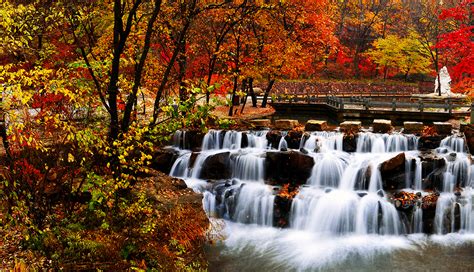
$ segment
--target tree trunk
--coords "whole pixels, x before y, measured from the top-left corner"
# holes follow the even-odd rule
[[[249,93],[249,88],[247,84],[249,84],[246,82],[250,82],[250,77],[248,80],[244,79],[242,82],[242,90],[245,94],[245,97],[243,97],[242,106],[240,113],[242,114],[244,110],[247,100]]]
[[[276,80],[272,79],[269,82],[269,83],[265,91],[261,107],[264,108],[266,107],[268,96],[270,92],[275,81]]]
[[[238,82],[237,76],[235,76],[234,79],[234,83],[231,100],[231,104],[229,110],[228,115],[231,116],[233,115],[234,104],[236,93]]]
[[[257,98],[255,93],[253,89],[253,78],[249,78],[249,91],[252,101],[252,107],[257,107]]]
[[[150,46],[151,42],[151,37],[153,33],[153,26],[156,20],[161,7],[161,0],[156,0],[152,15],[148,22],[145,37],[143,51],[141,55],[138,63],[135,69],[134,82],[132,89],[132,91],[127,100],[122,121],[122,130],[127,132],[131,122],[131,114],[135,104],[135,109],[136,111],[137,97],[137,93],[141,84],[141,80],[145,63]]]

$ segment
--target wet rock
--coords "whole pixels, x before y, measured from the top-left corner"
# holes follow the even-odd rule
[[[266,155],[265,165],[266,179],[270,184],[276,184],[280,185],[288,183],[293,184],[305,184],[307,180],[310,176],[314,165],[314,161],[312,157],[295,151],[290,151],[288,152],[267,152]]]
[[[452,124],[448,122],[434,122],[433,124],[434,130],[435,130],[437,134],[446,136],[447,135],[451,135],[452,131]]]
[[[224,152],[208,156],[203,163],[200,178],[203,179],[227,179],[231,177],[230,164],[230,152]]]
[[[375,119],[373,122],[373,132],[378,133],[387,133],[392,131],[393,129],[392,124],[390,120],[379,119]]]
[[[445,159],[432,152],[420,152],[419,156],[421,160],[422,168],[422,177],[425,178],[436,169],[442,169],[444,172],[444,168],[446,164],[446,163]]]
[[[241,144],[241,148],[247,148],[248,146],[248,139],[247,132],[243,132],[242,135]]]
[[[343,137],[343,151],[348,152],[355,152],[357,149],[357,137],[354,135],[350,134],[345,134]]]
[[[183,134],[181,136],[180,142],[183,143],[180,147],[182,148],[191,150],[196,151],[201,151],[202,141],[205,135],[202,131],[198,130],[190,130],[188,131],[187,131]]]
[[[289,130],[287,137],[286,135],[285,139],[287,142],[288,148],[293,149],[299,149],[300,144],[302,136],[303,136],[303,132],[299,131],[291,130],[290,132]]]
[[[327,130],[328,126],[326,121],[322,120],[308,120],[305,126],[305,131],[323,131]]]
[[[291,209],[292,199],[287,198],[276,195],[274,201],[274,202],[273,225],[277,227],[284,228],[285,228],[289,226],[290,214]]]
[[[402,124],[404,124],[404,128],[403,133],[412,134],[420,134],[423,132],[424,128],[424,126],[422,122],[415,122],[407,121]]]
[[[383,190],[393,190],[400,189],[405,187],[405,163],[406,159],[405,157],[405,153],[401,153],[396,156],[382,163],[380,167],[380,170],[383,183]]]
[[[418,149],[421,150],[429,150],[438,148],[440,145],[441,140],[445,139],[444,138],[444,136],[436,135],[432,135],[434,136],[421,136],[418,143]]]
[[[280,120],[275,120],[275,127],[276,129],[285,130],[291,130],[297,126],[298,126],[299,122],[297,120],[289,119],[278,119]]]
[[[307,149],[306,151],[306,149],[302,147],[302,148],[299,149],[301,153],[306,154],[308,154],[309,153]]]
[[[279,144],[280,141],[282,136],[280,131],[276,130],[271,130],[266,134],[266,138],[269,144],[273,148],[278,148]]]
[[[154,169],[162,172],[168,174],[170,173],[172,166],[174,162],[178,157],[178,153],[176,150],[170,149],[158,149],[153,153],[150,167]]]
[[[432,193],[422,198],[422,204],[423,214],[422,218],[423,224],[423,232],[427,234],[431,234],[434,233],[435,229],[435,221],[434,221],[436,213],[436,206],[439,194]]]
[[[474,125],[468,125],[464,127],[464,133],[466,138],[466,142],[470,152],[473,152],[474,150]]]

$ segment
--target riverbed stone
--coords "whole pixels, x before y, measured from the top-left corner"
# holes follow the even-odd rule
[[[305,126],[305,131],[324,131],[328,129],[327,121],[323,120],[308,120]]]
[[[404,124],[404,128],[403,132],[409,134],[420,134],[423,132],[424,128],[424,126],[422,122],[407,121],[402,124]]]
[[[452,124],[448,122],[433,122],[433,125],[435,130],[437,134],[442,135],[450,135],[452,132]]]
[[[294,128],[299,125],[299,122],[297,120],[291,119],[277,119],[279,120],[275,120],[275,128],[277,129],[286,130],[290,130]]]
[[[361,121],[345,121],[341,123],[340,124],[340,131],[346,133],[356,133],[360,131],[362,126],[362,125]]]
[[[257,128],[266,128],[271,127],[271,120],[269,119],[253,119],[255,120],[251,120],[250,123]]]
[[[379,119],[375,119],[373,122],[373,132],[378,133],[387,133],[392,131],[393,130],[393,126],[392,125],[391,120]]]

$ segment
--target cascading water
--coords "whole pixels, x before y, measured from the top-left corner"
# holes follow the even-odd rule
[[[450,136],[443,140],[435,153],[445,163],[438,170],[443,172],[439,175],[430,170],[417,148],[418,136],[395,133],[389,134],[361,133],[357,134],[356,153],[343,152],[343,134],[338,132],[314,132],[303,135],[300,141],[300,150],[286,151],[287,147],[284,132],[278,146],[270,146],[266,131],[245,132],[210,130],[205,136],[199,154],[184,149],[184,133],[175,137],[174,146],[180,152],[172,167],[170,175],[184,178],[189,187],[203,194],[204,207],[209,218],[225,218],[227,238],[223,241],[227,254],[238,256],[254,256],[246,262],[256,261],[253,266],[236,266],[247,270],[310,271],[327,267],[356,256],[368,256],[397,249],[409,250],[417,245],[415,240],[431,226],[433,233],[441,235],[458,232],[464,237],[474,236],[474,192],[471,188],[474,178],[474,171],[462,137]],[[275,157],[275,153],[291,156],[296,153],[309,158],[314,162],[306,180],[294,180],[297,176],[282,176],[280,181],[269,178],[273,172],[284,173],[269,164],[269,154]],[[204,170],[213,157],[227,152],[229,177],[219,180],[203,180]],[[386,163],[404,153],[404,158],[399,164],[399,188],[386,189],[393,172],[384,172],[394,162]],[[434,184],[440,182],[437,199],[431,207],[423,201],[431,194],[422,190]],[[400,190],[418,195],[414,201],[401,202],[397,207],[394,194]],[[266,268],[258,258],[265,258],[265,262],[272,264]],[[275,226],[287,226],[281,230]],[[282,168],[291,166],[277,164]],[[290,157],[294,160],[301,157]]]

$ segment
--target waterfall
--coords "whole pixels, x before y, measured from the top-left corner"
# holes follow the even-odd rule
[[[187,177],[189,176],[190,160],[192,153],[190,152],[186,152],[184,153],[178,157],[172,166],[170,173],[170,176],[177,177]]]
[[[314,151],[316,150],[322,152],[327,152],[336,150],[338,151],[342,151],[343,145],[343,134],[341,133],[321,131],[322,132],[312,132],[306,140],[303,136],[300,143],[300,147],[304,148],[307,150]]]
[[[441,141],[440,147],[445,148],[447,148],[455,152],[465,152],[465,143],[464,138],[461,137],[456,135],[452,135],[454,136],[449,136],[445,138]]]
[[[208,150],[217,149],[221,148],[221,131],[219,130],[209,130],[204,137],[202,146],[202,150]]]
[[[171,168],[170,175],[184,179],[189,187],[203,194],[203,206],[209,218],[221,218],[242,236],[229,231],[222,246],[236,245],[236,252],[271,256],[272,260],[286,256],[291,259],[294,252],[323,252],[330,241],[368,241],[379,246],[389,239],[401,239],[406,242],[419,236],[410,234],[434,233],[436,237],[455,232],[467,236],[474,234],[474,167],[471,163],[471,157],[466,151],[464,139],[456,135],[447,137],[441,141],[440,146],[430,152],[417,151],[419,137],[397,133],[385,134],[362,132],[356,136],[356,152],[343,152],[343,134],[339,132],[317,132],[305,133],[300,141],[300,151],[281,152],[288,144],[283,133],[277,150],[270,148],[267,139],[268,130],[256,131],[232,131],[210,130],[203,138],[201,151],[192,153],[185,145],[186,132],[176,132],[173,137],[173,147],[178,155]],[[298,271],[315,270],[311,265],[306,266],[296,262],[295,267],[281,266],[282,270]],[[211,169],[213,176],[221,171],[226,173],[225,178],[205,180],[204,169]],[[312,237],[300,240],[310,244],[307,250],[290,241],[296,237]],[[398,199],[401,192],[412,197],[404,202]],[[404,152],[405,162],[393,159]],[[240,247],[241,239],[248,239],[250,244]],[[266,248],[270,244],[277,243],[280,248]],[[432,202],[425,202],[426,195],[432,197]],[[302,166],[312,165],[311,169],[297,167]],[[263,237],[273,237],[268,241]],[[253,251],[258,247],[261,251]],[[353,256],[361,256],[359,252]]]
[[[233,177],[245,181],[258,181],[263,183],[264,179],[264,158],[257,154],[251,153],[247,154],[241,154],[237,155],[234,162],[233,171]]]
[[[288,149],[288,145],[286,140],[285,137],[287,136],[287,132],[281,132],[281,136],[278,147],[278,150],[286,150]]]
[[[418,146],[418,142],[419,138],[414,135],[406,135],[398,133],[386,134],[377,134],[369,132],[358,133],[356,152],[371,152],[375,153],[392,152],[398,152],[403,151],[416,150]]]

